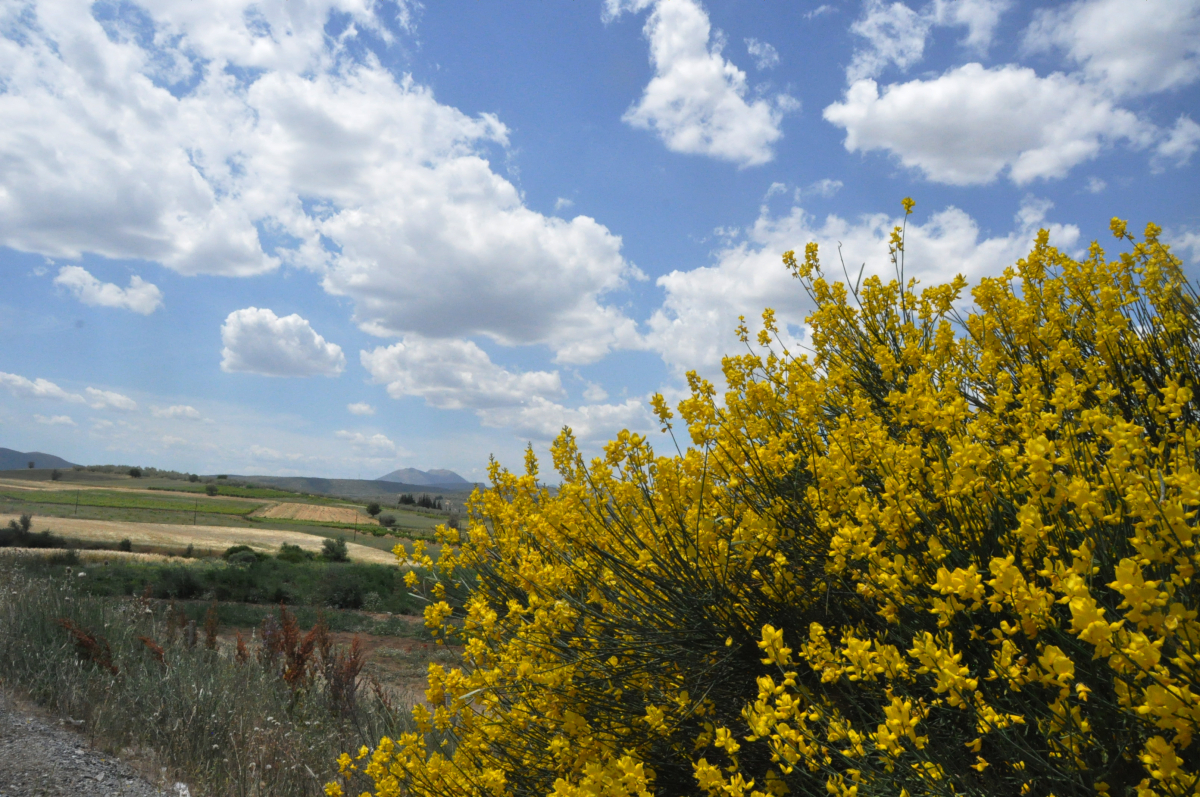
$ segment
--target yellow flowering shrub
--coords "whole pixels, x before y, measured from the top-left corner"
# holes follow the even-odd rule
[[[556,797],[835,795],[1184,795],[1200,787],[1200,680],[1194,533],[1200,496],[1200,415],[1193,392],[1200,374],[1200,315],[1195,294],[1153,224],[1138,242],[1114,219],[1113,231],[1131,250],[1110,261],[1095,243],[1082,261],[1054,249],[1043,231],[1026,259],[972,289],[973,310],[963,311],[965,280],[923,289],[903,277],[903,229],[891,237],[897,280],[846,285],[824,277],[815,244],[783,258],[813,301],[811,353],[800,356],[782,344],[768,309],[756,351],[724,360],[726,393],[692,374],[690,396],[676,408],[692,444],[671,456],[656,454],[644,438],[625,431],[587,463],[566,430],[552,449],[561,488],[546,489],[531,454],[521,475],[491,465],[493,488],[473,498],[473,520],[464,532],[445,529],[427,625],[463,648],[462,668],[430,667],[427,703],[413,711],[418,731],[382,743],[359,764],[379,795],[552,795]],[[666,430],[676,415],[659,396],[652,403]]]

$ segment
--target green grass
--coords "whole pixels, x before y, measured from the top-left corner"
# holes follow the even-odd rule
[[[336,505],[344,502],[339,500],[307,494],[302,494],[265,487],[246,487],[225,485],[220,482],[213,482],[218,488],[218,494],[225,496],[273,500],[320,505]],[[160,479],[151,484],[139,485],[135,481],[128,486],[132,487],[143,486],[144,489],[205,494],[208,483],[170,482],[162,484]]]
[[[81,720],[91,742],[112,753],[131,746],[153,751],[155,766],[211,795],[254,797],[323,797],[322,785],[336,775],[338,754],[413,730],[408,709],[413,696],[380,693],[356,678],[353,701],[338,696],[319,666],[293,690],[283,681],[281,658],[257,657],[259,646],[251,642],[248,661],[238,662],[227,644],[224,650],[205,650],[201,628],[200,643],[190,648],[165,620],[165,607],[127,599],[98,598],[79,591],[80,578],[34,577],[24,571],[2,568],[0,576],[0,674],[0,681],[60,714]],[[59,622],[60,618],[103,640],[103,645],[78,646]],[[163,660],[158,660],[139,637],[162,644]]]
[[[179,562],[153,563],[118,561],[77,566],[87,576],[79,578],[78,587],[85,593],[98,597],[143,595],[149,588],[149,595],[155,599],[218,601],[224,604],[285,604],[313,609],[359,610],[364,608],[398,614],[420,614],[424,604],[412,597],[403,581],[402,571],[396,566],[359,563],[288,562],[273,558],[265,558],[249,565],[231,565],[221,560],[186,560]],[[31,573],[49,576],[61,572],[61,565],[52,559],[23,559],[21,567]]]
[[[222,501],[217,498],[205,497],[199,501],[189,498],[165,496],[160,497],[118,490],[42,490],[36,491],[0,489],[0,499],[26,504],[43,505],[117,508],[124,509],[142,509],[186,513],[193,513],[202,508],[206,514],[245,515],[257,509],[259,505],[246,502]]]

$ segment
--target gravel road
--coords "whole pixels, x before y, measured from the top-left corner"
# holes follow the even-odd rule
[[[11,696],[0,690],[0,797],[186,797],[188,789],[180,783],[167,793],[150,784],[131,767],[110,755],[90,749],[84,736],[59,727],[22,707]]]

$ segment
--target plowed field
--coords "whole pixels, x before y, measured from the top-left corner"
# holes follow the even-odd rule
[[[346,507],[336,507],[287,502],[275,504],[251,513],[256,517],[351,524],[375,524],[374,520],[352,508]]]

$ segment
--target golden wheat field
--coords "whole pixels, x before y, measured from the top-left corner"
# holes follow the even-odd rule
[[[181,553],[190,543],[200,553],[218,553],[234,545],[244,545],[265,553],[276,553],[284,542],[308,550],[320,552],[325,539],[319,536],[291,531],[247,528],[91,520],[78,518],[38,517],[35,521],[33,530],[38,532],[47,529],[57,534],[82,540],[115,543],[127,538],[136,546]],[[396,559],[391,553],[347,541],[348,554],[353,561],[396,565]],[[17,515],[0,515],[0,525],[17,519]]]
[[[285,502],[262,508],[251,513],[256,517],[324,522],[368,524],[378,525],[374,520],[350,507],[337,507]]]
[[[84,550],[76,552],[80,561],[89,562],[116,561],[156,562],[167,561],[173,557],[162,554],[105,550]],[[0,549],[0,557],[22,558],[27,557],[39,557],[43,558],[62,553],[61,549],[6,547]]]

